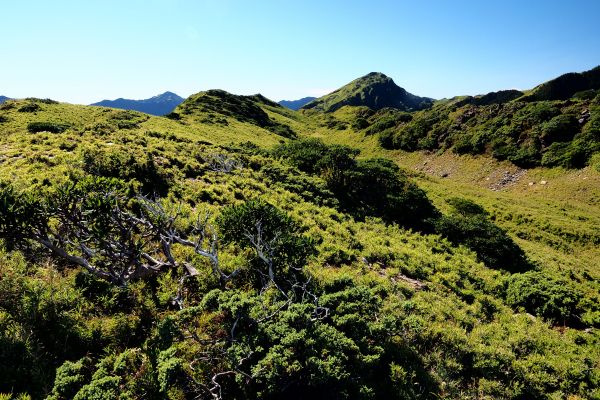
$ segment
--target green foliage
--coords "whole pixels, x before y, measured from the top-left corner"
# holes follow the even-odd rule
[[[583,168],[594,154],[600,151],[599,135],[589,133],[598,131],[594,121],[599,111],[588,98],[570,102],[550,101],[536,101],[528,103],[517,101],[481,103],[460,99],[444,102],[440,102],[430,109],[414,113],[412,119],[405,123],[395,123],[386,115],[378,117],[374,115],[370,128],[378,131],[379,144],[386,149],[401,149],[407,151],[445,149],[450,149],[458,154],[489,154],[499,160],[507,160],[521,167],[530,168],[541,165],[548,166],[560,166],[568,168]]]
[[[413,116],[409,113],[403,112],[396,112],[391,110],[386,112],[382,111],[378,113],[370,118],[375,121],[365,130],[365,134],[369,135],[378,134],[382,133],[390,129],[401,125],[401,124],[410,122]]]
[[[118,151],[109,151],[98,148],[86,148],[81,152],[82,166],[83,170],[88,173],[96,176],[122,179],[127,181],[134,180],[141,184],[141,189],[144,194],[154,194],[162,196],[166,195],[170,187],[169,178],[169,174],[162,168],[157,165],[152,155],[138,156],[130,152]]]
[[[118,129],[134,129],[139,128],[141,123],[148,119],[145,114],[133,111],[124,110],[122,111],[116,111],[112,113],[109,118],[110,122],[115,124]]]
[[[273,150],[276,156],[284,158],[299,169],[309,173],[318,174],[325,180],[329,188],[338,198],[341,208],[360,217],[369,216],[378,216],[390,222],[396,222],[406,227],[425,229],[427,225],[426,220],[436,216],[436,210],[421,189],[411,182],[395,163],[385,159],[376,159],[356,160],[357,150],[341,145],[325,145],[322,141],[315,139],[308,139],[279,145]]]
[[[18,108],[18,112],[27,113],[33,113],[41,110],[42,109],[37,103],[33,102],[25,104]]]
[[[34,122],[28,124],[27,129],[30,133],[46,132],[57,133],[61,133],[68,129],[70,125],[48,122]]]
[[[286,307],[268,300],[271,296],[259,296],[244,292],[215,290],[207,294],[200,306],[180,312],[169,324],[169,335],[164,330],[162,345],[166,348],[159,355],[159,381],[163,392],[189,396],[195,387],[212,387],[215,380],[224,398],[282,398],[333,397],[342,399],[403,398],[392,387],[388,364],[391,357],[402,354],[408,357],[402,365],[412,378],[402,393],[421,398],[418,387],[435,392],[435,385],[425,371],[410,358],[402,344],[393,340],[390,334],[397,329],[397,320],[391,316],[384,316],[383,303],[386,293],[381,286],[356,285],[351,279],[343,278],[325,286],[320,301],[321,311],[326,307],[331,314],[316,314],[315,304],[295,301]],[[189,355],[192,350],[204,352],[209,357],[218,357],[218,361],[208,365],[199,363],[195,371],[187,368]],[[221,338],[230,332],[237,339],[224,346],[221,340],[210,341],[208,337]],[[184,332],[190,332],[203,340],[179,339]]]
[[[455,198],[449,201],[454,210],[451,214],[442,216],[435,221],[435,231],[455,244],[462,244],[477,253],[478,259],[490,268],[504,269],[511,272],[519,272],[530,268],[524,252],[510,237],[505,230],[493,224],[482,207],[468,200]]]
[[[159,399],[212,398],[213,376],[225,398],[354,398],[425,399],[558,398],[589,399],[600,397],[597,267],[597,172],[593,167],[579,172],[537,168],[527,173],[527,181],[496,192],[481,188],[483,175],[511,169],[483,157],[385,152],[376,146],[376,139],[347,128],[361,117],[371,126],[388,117],[395,121],[377,135],[394,134],[423,115],[344,107],[327,117],[283,110],[255,96],[251,100],[274,121],[292,127],[295,133],[322,137],[328,144],[290,141],[290,149],[276,157],[268,150],[282,138],[269,130],[221,113],[216,99],[213,116],[197,108],[175,120],[66,104],[46,104],[36,100],[12,101],[1,110],[6,119],[0,137],[0,176],[5,183],[0,191],[1,227],[5,248],[32,224],[66,232],[57,210],[72,207],[94,223],[95,240],[116,229],[105,213],[116,205],[137,215],[139,203],[131,198],[156,170],[168,184],[160,205],[181,212],[175,228],[188,230],[196,210],[211,212],[207,225],[228,218],[228,229],[215,229],[219,239],[218,260],[223,271],[242,271],[224,285],[214,277],[210,262],[183,245],[173,244],[173,257],[197,270],[198,275],[186,278],[179,267],[117,287],[33,245],[0,254],[0,393],[28,393],[31,397]],[[446,101],[437,103],[434,111],[442,116],[424,135],[409,139],[420,149],[455,149],[464,138],[464,153],[491,153],[496,135],[506,146],[504,158],[543,160],[553,146],[572,142],[583,152],[583,164],[597,165],[597,98],[529,105],[497,96],[489,96],[489,103]],[[445,198],[460,195],[478,202],[450,199],[449,227],[466,245],[408,230],[381,218],[403,209],[407,215],[427,209],[410,207],[421,200],[414,180],[445,213]],[[486,266],[479,254],[499,258],[489,247],[509,248],[507,231],[537,267],[535,272],[507,274],[503,260]],[[293,292],[264,284],[268,266],[256,249],[256,216],[261,221],[262,244],[275,244],[275,281],[285,289],[294,285]],[[28,134],[28,123],[50,121],[71,126],[60,135],[43,132]],[[238,161],[229,173],[212,167],[210,154]],[[410,177],[392,163],[375,158],[384,155],[411,169],[423,167],[424,173]],[[40,105],[36,114],[16,111],[29,101]],[[358,158],[357,150],[331,144],[352,143],[371,159]],[[51,215],[50,221],[35,221],[40,210]],[[448,168],[452,172],[446,180],[434,176]],[[147,231],[134,229],[131,238],[136,240]],[[160,237],[144,249],[158,250]],[[246,203],[259,194],[262,206]],[[577,118],[575,136],[566,128]],[[263,220],[281,234],[262,229]],[[85,164],[82,160],[86,149],[94,149]],[[110,265],[113,269],[127,263],[125,258]],[[59,201],[67,198],[84,198],[78,203]],[[110,177],[124,177],[126,182],[114,182]],[[478,235],[486,245],[470,241]],[[150,157],[155,167],[144,166]]]
[[[554,142],[566,142],[572,139],[579,129],[577,118],[573,115],[565,114],[560,114],[542,125],[542,131],[541,140],[544,145],[548,145]]]
[[[512,275],[508,281],[508,285],[506,295],[506,300],[509,305],[519,308],[520,307],[533,314],[541,317],[553,323],[568,324],[578,324],[580,316],[578,307],[582,297],[568,282],[555,279],[539,271],[530,271],[525,273]]]
[[[298,194],[305,200],[319,205],[336,206],[337,201],[334,195],[328,188],[323,180],[315,177],[300,173],[296,168],[290,166],[280,165],[276,163],[270,162],[260,168],[259,173],[264,176],[266,181],[275,186],[281,187],[289,192]]]
[[[256,285],[260,288],[265,284],[265,280],[276,280],[279,286],[296,281],[295,276],[304,266],[308,257],[315,253],[315,248],[313,240],[301,234],[301,227],[284,213],[270,204],[260,200],[251,200],[240,205],[225,208],[217,220],[223,243],[235,243],[242,247],[253,249],[256,253],[255,268],[251,274]],[[265,273],[265,267],[263,263],[267,264],[268,269]]]
[[[290,161],[290,163],[302,171],[313,174],[319,172],[319,168],[317,166],[322,158],[328,155],[329,147],[321,141],[317,139],[308,139],[302,140],[292,141],[288,143],[283,143],[275,147],[273,151],[274,156],[284,158]]]
[[[426,229],[428,220],[436,216],[437,211],[423,191],[404,174],[395,163],[385,159],[368,159],[359,161],[354,169],[347,172],[344,177],[343,184],[339,188],[337,192],[344,206],[363,215],[370,215],[381,216],[384,220],[397,223],[403,226],[419,229]]]
[[[53,388],[48,400],[66,400],[73,399],[89,378],[91,369],[90,360],[86,358],[82,358],[76,362],[67,361],[56,370],[56,375]]]
[[[120,397],[120,381],[118,377],[112,377],[109,376],[96,380],[82,388],[72,400],[97,400],[116,399]]]

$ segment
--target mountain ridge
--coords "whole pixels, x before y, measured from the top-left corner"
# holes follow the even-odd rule
[[[318,98],[314,97],[308,96],[309,97],[305,97],[295,100],[282,100],[277,103],[281,105],[283,106],[296,111],[298,110],[305,105],[317,99]]]
[[[600,90],[600,65],[589,70],[581,72],[572,72],[566,73],[555,78],[538,85],[529,91],[521,100],[526,101],[561,100],[565,100],[575,95],[580,92],[589,91],[596,91]]]
[[[173,92],[167,91],[163,93],[147,99],[136,100],[121,98],[113,100],[104,100],[89,105],[98,106],[138,111],[158,116],[165,115],[171,112],[180,104],[185,100]]]

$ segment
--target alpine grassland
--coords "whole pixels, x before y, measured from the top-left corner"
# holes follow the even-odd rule
[[[192,95],[164,118],[134,111],[74,105],[41,99],[7,100],[0,107],[0,392],[5,399],[307,399],[597,399],[600,395],[600,105],[591,71],[587,83],[571,94],[568,79],[524,92],[507,92],[437,101],[412,95],[381,74],[371,74],[294,112],[260,96],[238,96],[216,89]]]

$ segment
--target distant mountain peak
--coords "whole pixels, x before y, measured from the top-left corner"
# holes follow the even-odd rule
[[[185,100],[173,92],[167,91],[163,93],[152,97],[148,99],[138,100],[119,98],[115,100],[103,100],[103,101],[91,104],[92,105],[122,109],[139,111],[154,115],[165,115],[171,112],[180,104]]]
[[[297,110],[299,109],[305,105],[316,99],[315,97],[306,97],[296,100],[283,100],[279,101],[280,105],[288,108],[293,110]]]
[[[394,83],[393,79],[380,72],[373,72],[356,79],[331,93],[315,100],[301,107],[305,109],[312,109],[327,112],[332,112],[344,106],[365,106],[377,110],[388,107],[408,111],[418,110],[430,107],[432,103],[432,99],[413,95]]]
[[[167,91],[163,93],[152,97],[151,99],[167,99],[171,98],[175,99],[179,99],[183,100],[183,98],[182,98],[176,94],[170,91]]]

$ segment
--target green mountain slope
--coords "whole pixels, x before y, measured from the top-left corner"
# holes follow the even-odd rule
[[[432,108],[407,115],[397,112],[382,112],[368,115],[364,118],[357,114],[355,120],[366,135],[377,135],[382,146],[389,149],[440,151],[450,150],[458,154],[487,154],[499,160],[508,160],[517,165],[526,168],[537,166],[560,166],[568,168],[581,168],[589,164],[594,156],[600,151],[600,95],[592,90],[565,100],[532,100],[538,97],[563,97],[558,95],[541,96],[541,92],[558,93],[557,85],[564,81],[562,77],[538,87],[524,97],[517,91],[506,91],[490,93],[484,96],[455,98],[436,102]],[[570,88],[562,93],[579,93],[580,85],[566,85]],[[576,76],[589,76],[585,73]]]
[[[596,398],[599,393],[599,289],[600,172],[590,167],[571,171],[537,166],[506,185],[503,172],[518,173],[509,163],[491,157],[381,149],[373,127],[378,123],[408,124],[428,112],[345,106],[328,113],[293,112],[259,96],[238,96],[210,90],[190,97],[168,117],[29,99],[0,105],[0,393],[29,393],[34,398],[71,399],[127,397],[150,399],[209,398],[218,391],[225,398],[446,398]],[[45,237],[53,244],[88,260],[106,275],[85,267],[42,244]],[[156,269],[136,278],[119,271],[139,270],[154,259]],[[159,197],[148,206],[140,194]],[[573,106],[593,105],[590,100],[579,100]]]
[[[597,94],[600,89],[600,65],[590,70],[580,73],[568,73],[540,85],[531,90],[527,95],[522,98],[523,101],[565,100],[570,98],[580,92],[589,92],[585,95],[593,97],[593,93]]]
[[[365,106],[377,110],[388,107],[395,108],[405,111],[420,110],[428,107],[432,104],[432,99],[417,96],[410,93],[395,84],[392,79],[381,73],[374,72],[355,80],[331,93],[315,100],[303,106],[302,109],[328,112],[332,112],[344,106]]]

